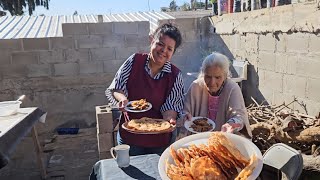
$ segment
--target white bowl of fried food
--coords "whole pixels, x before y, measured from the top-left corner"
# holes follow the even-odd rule
[[[259,175],[263,167],[262,155],[260,151],[250,140],[235,134],[220,132],[205,132],[188,136],[179,140],[174,143],[164,151],[160,158],[158,166],[160,177],[164,180],[194,180],[192,179],[201,180],[209,179],[216,180],[226,180],[230,179],[243,180],[255,180]]]

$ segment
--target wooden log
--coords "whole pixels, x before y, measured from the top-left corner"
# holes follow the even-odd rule
[[[305,170],[318,171],[320,172],[320,156],[313,157],[312,155],[308,155],[302,154],[303,160],[303,166]]]

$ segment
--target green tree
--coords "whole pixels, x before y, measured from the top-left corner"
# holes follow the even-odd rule
[[[176,11],[177,10],[177,6],[175,0],[173,0],[172,2],[171,0],[169,7],[171,11]]]
[[[0,7],[4,10],[5,10],[9,11],[11,15],[24,15],[24,14],[25,9],[27,9],[29,13],[29,15],[32,15],[33,11],[34,11],[36,6],[42,6],[46,8],[47,9],[49,9],[49,1],[51,0],[0,0]]]
[[[186,2],[184,2],[184,4],[179,8],[183,11],[187,11],[191,10],[190,4]]]

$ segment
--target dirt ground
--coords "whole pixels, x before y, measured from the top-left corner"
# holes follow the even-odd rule
[[[80,129],[78,135],[60,135],[54,134],[50,135],[46,138],[40,137],[44,152],[44,157],[47,169],[47,180],[88,180],[92,167],[99,159],[99,155],[97,147],[96,128],[87,128],[85,129]],[[0,170],[0,180],[41,180],[40,171],[36,162],[36,156],[33,143],[31,136],[26,136],[18,145],[13,154],[11,155],[9,164]]]

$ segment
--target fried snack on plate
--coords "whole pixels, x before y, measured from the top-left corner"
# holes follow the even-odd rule
[[[192,159],[191,164],[191,171],[192,177],[197,180],[220,180],[226,180],[227,178],[223,173],[220,168],[220,167],[215,164],[209,157],[205,156],[204,156],[197,159]]]
[[[139,110],[143,110],[147,108],[148,106],[148,101],[147,103],[146,99],[139,99],[141,100],[132,101],[132,102],[129,107],[131,107],[131,109]]]
[[[166,130],[170,128],[171,128],[171,124],[167,121],[162,119],[155,119],[144,117],[140,119],[133,119],[127,123],[129,124],[126,126],[130,129],[140,131],[150,132],[154,132]]]
[[[232,142],[228,140],[229,139],[222,134],[224,133],[214,132],[209,138],[208,145],[202,144],[196,145],[192,144],[185,148],[180,148],[176,150],[171,146],[170,149],[170,153],[174,163],[172,164],[166,162],[166,173],[170,179],[184,180],[195,179],[195,180],[218,179],[222,180],[227,179],[245,180],[252,174],[254,169],[257,165],[258,161],[256,155],[252,155],[249,163],[249,159],[245,158]]]
[[[254,155],[252,155],[250,159],[250,161],[248,165],[243,169],[242,170],[235,179],[236,180],[245,180],[252,174],[254,169],[257,165],[258,164],[258,160],[256,156]]]
[[[239,163],[243,164],[243,167],[247,165],[249,162],[249,160],[245,158],[235,146],[235,145],[230,142],[223,134],[224,133],[219,132],[215,132],[214,134],[213,132],[208,141],[208,144],[211,145],[221,144],[230,152],[231,152],[235,159],[236,158],[239,162]]]

